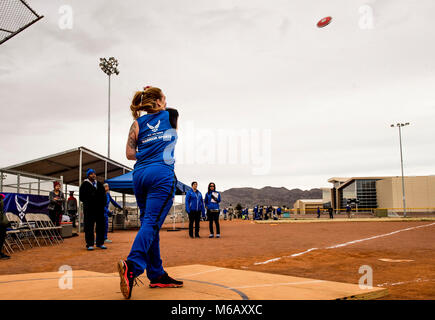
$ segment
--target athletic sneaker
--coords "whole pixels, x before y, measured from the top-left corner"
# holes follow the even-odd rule
[[[102,249],[106,249],[108,248],[104,245],[100,245],[102,246],[97,246],[97,247]]]
[[[163,275],[156,279],[151,281],[149,286],[152,288],[176,288],[184,286],[182,281],[178,281],[168,276],[169,275],[165,272]]]
[[[94,250],[94,247],[92,246],[90,246],[86,248],[88,249],[86,250],[90,251]]]
[[[10,256],[6,255],[7,254],[0,253],[0,259],[5,260],[10,259]]]
[[[112,243],[112,240],[107,239],[106,238],[105,243]]]
[[[217,233],[216,238],[220,238],[220,234],[218,234]]]
[[[117,264],[119,274],[120,278],[120,288],[123,295],[125,299],[130,299],[135,280],[135,278],[133,275],[131,264],[129,261],[124,260],[120,260]]]
[[[211,234],[210,233],[209,238],[214,238],[214,236],[215,235]]]

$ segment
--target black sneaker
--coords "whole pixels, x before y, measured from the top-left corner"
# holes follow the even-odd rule
[[[201,238],[200,235],[196,235],[195,238]]]
[[[118,269],[120,277],[120,288],[123,295],[125,299],[130,299],[135,278],[132,271],[131,264],[129,261],[124,260],[120,260],[117,264]]]
[[[178,281],[168,276],[169,275],[165,272],[163,275],[156,279],[151,281],[149,285],[152,288],[176,288],[184,286],[182,281]]]

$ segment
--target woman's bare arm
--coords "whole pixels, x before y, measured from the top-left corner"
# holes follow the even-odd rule
[[[139,128],[137,121],[135,120],[132,125],[129,132],[128,137],[126,148],[126,156],[128,160],[136,160],[137,139],[138,138]]]

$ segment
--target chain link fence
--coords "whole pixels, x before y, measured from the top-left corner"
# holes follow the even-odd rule
[[[34,23],[43,18],[43,16],[39,16],[24,0],[0,0],[0,44],[8,40],[22,31]]]

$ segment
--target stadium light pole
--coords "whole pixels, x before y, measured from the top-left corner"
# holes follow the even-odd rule
[[[109,84],[108,91],[108,158],[110,158],[110,104],[111,82],[111,75],[114,74],[118,75],[119,74],[119,70],[117,69],[118,65],[118,60],[113,57],[109,57],[109,59],[104,58],[100,58],[100,63],[99,65],[103,72],[108,75]]]
[[[401,162],[402,184],[402,189],[403,201],[404,217],[406,217],[406,208],[405,191],[404,178],[403,159],[402,147],[401,128],[410,125],[408,122],[404,124],[402,123],[397,123],[396,125],[392,124],[391,123],[391,127],[398,127],[399,131],[400,152]]]

